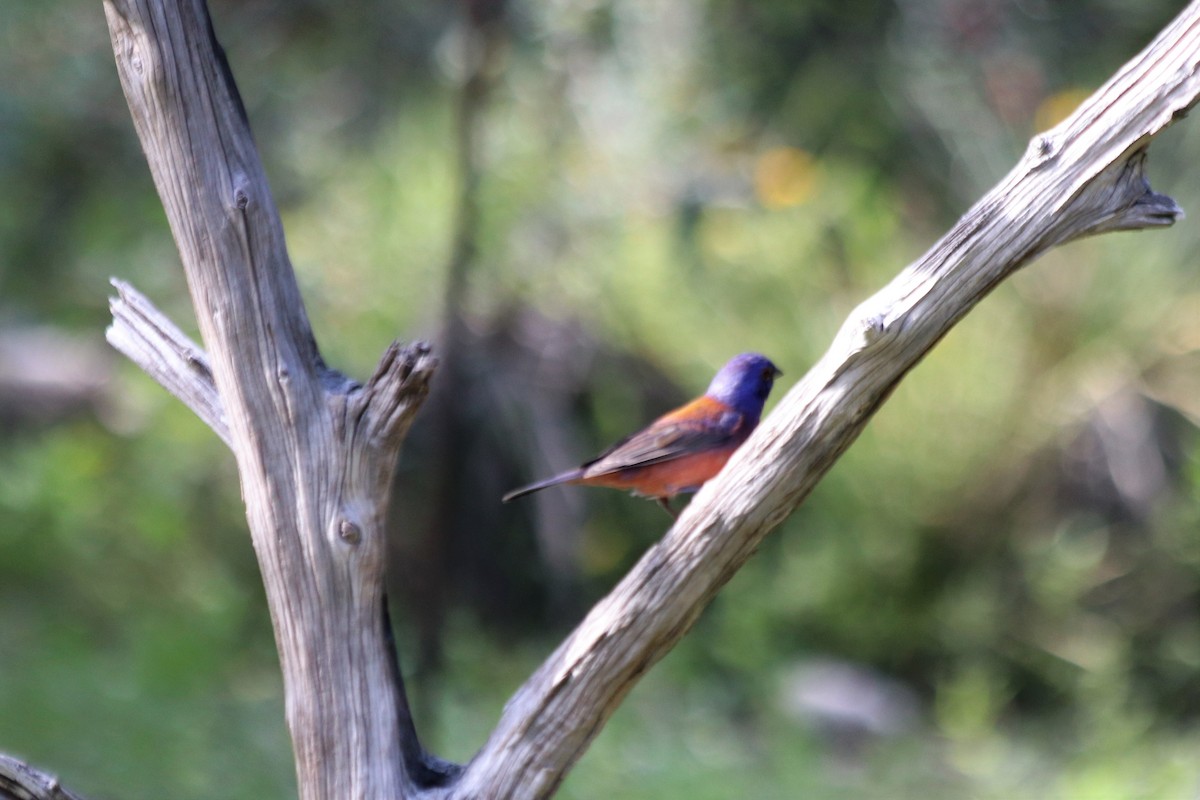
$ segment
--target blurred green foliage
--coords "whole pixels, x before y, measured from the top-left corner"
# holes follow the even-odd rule
[[[994,292],[915,370],[816,492],[723,592],[692,635],[640,684],[563,786],[563,797],[771,797],[1192,798],[1200,705],[1200,470],[1196,433],[1200,338],[1196,227],[1187,220],[1170,231],[1087,239],[1050,254]],[[792,2],[788,0],[559,0],[507,8],[504,57],[481,122],[481,222],[462,312],[481,343],[528,311],[617,357],[579,363],[568,438],[578,459],[667,407],[646,398],[692,395],[731,353],[761,349],[786,370],[780,392],[823,352],[846,313],[919,254],[1018,158],[1031,134],[1051,124],[1145,44],[1176,10],[1169,2]],[[86,412],[35,422],[27,398],[0,396],[0,751],[22,754],[94,797],[285,797],[294,788],[270,626],[244,525],[233,461],[213,436],[144,376],[99,349],[109,275],[130,279],[186,328],[195,329],[176,255],[119,91],[99,4],[9,0],[0,30],[0,216],[0,332],[47,325],[93,344],[110,381]],[[293,258],[327,361],[362,378],[392,337],[438,337],[458,178],[454,147],[458,85],[469,66],[463,17],[452,3],[221,2],[211,5],[283,212]],[[577,536],[570,601],[555,612],[553,590],[491,594],[452,574],[440,674],[416,681],[426,739],[447,758],[469,759],[512,692],[584,607],[615,581],[666,523],[650,503],[577,490],[589,506]],[[901,687],[917,711],[890,710],[888,731],[832,726],[796,700],[798,667],[827,658]],[[460,544],[506,575],[514,540],[525,579],[551,587],[559,576],[532,558],[533,505],[499,511],[486,482],[467,496],[494,528]],[[1193,210],[1200,132],[1187,120],[1155,142],[1149,167],[1155,187]],[[403,474],[418,486],[439,442],[418,423]],[[401,650],[408,665],[423,638],[401,609]],[[640,394],[635,362],[675,389]],[[532,433],[497,439],[518,465]],[[522,598],[499,614],[480,609],[490,595]],[[547,341],[518,342],[535,357]]]

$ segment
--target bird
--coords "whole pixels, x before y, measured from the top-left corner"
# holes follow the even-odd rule
[[[693,492],[716,475],[759,423],[763,408],[775,381],[783,373],[766,356],[751,352],[735,356],[717,372],[704,395],[656,419],[643,429],[620,440],[591,460],[576,468],[513,490],[501,497],[504,503],[553,486],[564,484],[596,486],[625,490],[635,495],[653,499],[672,516],[677,516],[669,503],[676,495]]]

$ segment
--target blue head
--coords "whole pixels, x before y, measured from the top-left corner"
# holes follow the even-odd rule
[[[757,420],[776,379],[782,373],[768,358],[756,353],[745,353],[735,357],[722,367],[712,381],[707,391],[707,395]]]

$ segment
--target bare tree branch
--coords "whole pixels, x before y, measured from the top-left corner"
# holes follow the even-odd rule
[[[113,321],[105,334],[111,345],[126,356],[187,406],[228,445],[232,446],[228,424],[213,378],[207,354],[139,292],[126,282],[112,279],[119,295],[109,300]]]
[[[204,355],[124,286],[114,306],[114,342],[176,393],[227,440],[237,460],[252,538],[263,576],[283,672],[288,725],[293,741],[302,798],[407,797],[423,786],[446,783],[455,768],[426,755],[418,741],[400,681],[383,599],[384,519],[387,491],[404,433],[425,396],[435,363],[426,346],[391,347],[365,388],[326,368],[319,355],[286,250],[281,223],[230,71],[214,35],[203,0],[106,0],[105,11],[122,86],[181,257],[208,357],[212,386],[205,377]]]
[[[588,616],[508,703],[495,731],[448,796],[538,798],[550,795],[638,678],[679,641],[715,594],[755,551],[765,536],[799,504],[856,437],[903,376],[994,286],[1049,248],[1088,234],[1168,225],[1182,215],[1174,200],[1151,192],[1144,177],[1145,149],[1151,139],[1190,108],[1200,94],[1200,3],[1194,3],[1062,124],[1034,139],[1022,161],[921,258],[853,312],[820,362],[792,389],[716,479],[704,487],[671,530]]]
[[[826,354],[660,541],[512,698],[488,742],[464,771],[424,754],[411,721],[383,611],[383,507],[397,451],[436,364],[423,345],[389,348],[374,377],[361,387],[323,366],[284,247],[282,229],[231,77],[201,0],[107,0],[105,7],[122,84],[184,264],[212,372],[209,388],[194,345],[123,290],[114,308],[115,341],[220,431],[237,457],[254,545],[260,561],[284,673],[287,709],[302,797],[543,797],[552,793],[637,679],[685,634],[707,603],[848,447],[898,382],[951,327],[1005,277],[1049,248],[1088,234],[1171,224],[1181,213],[1173,201],[1150,191],[1144,177],[1145,146],[1200,95],[1200,5],[1194,4],[1062,125],[1035,139],[1023,161],[924,256],[853,313]]]
[[[0,754],[0,800],[84,800],[83,797],[63,787],[55,776],[43,772],[10,756]]]

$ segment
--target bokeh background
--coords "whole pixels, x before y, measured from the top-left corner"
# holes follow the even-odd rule
[[[424,740],[446,758],[469,759],[515,687],[668,524],[654,505],[603,490],[563,489],[501,507],[503,490],[574,463],[700,389],[731,354],[760,349],[786,370],[779,395],[824,351],[846,313],[922,252],[1017,161],[1030,137],[1063,117],[1151,39],[1181,3],[1029,0],[585,0],[434,2],[212,0],[213,19],[241,88],[287,229],[290,249],[326,360],[362,379],[391,338],[431,338],[446,361],[403,457],[396,488],[392,591],[403,659]],[[997,289],[911,374],[832,473],[717,599],[687,639],[641,682],[562,787],[563,798],[1194,798],[1200,790],[1200,460],[1200,280],[1195,222],[1162,231],[1086,239],[1051,253]],[[195,418],[103,343],[110,275],[128,279],[194,333],[182,271],[119,90],[100,2],[7,0],[0,22],[0,624],[0,750],[25,757],[95,798],[265,798],[295,793],[276,656],[230,454]],[[1148,169],[1156,189],[1200,210],[1200,127],[1186,119],[1155,142]]]

